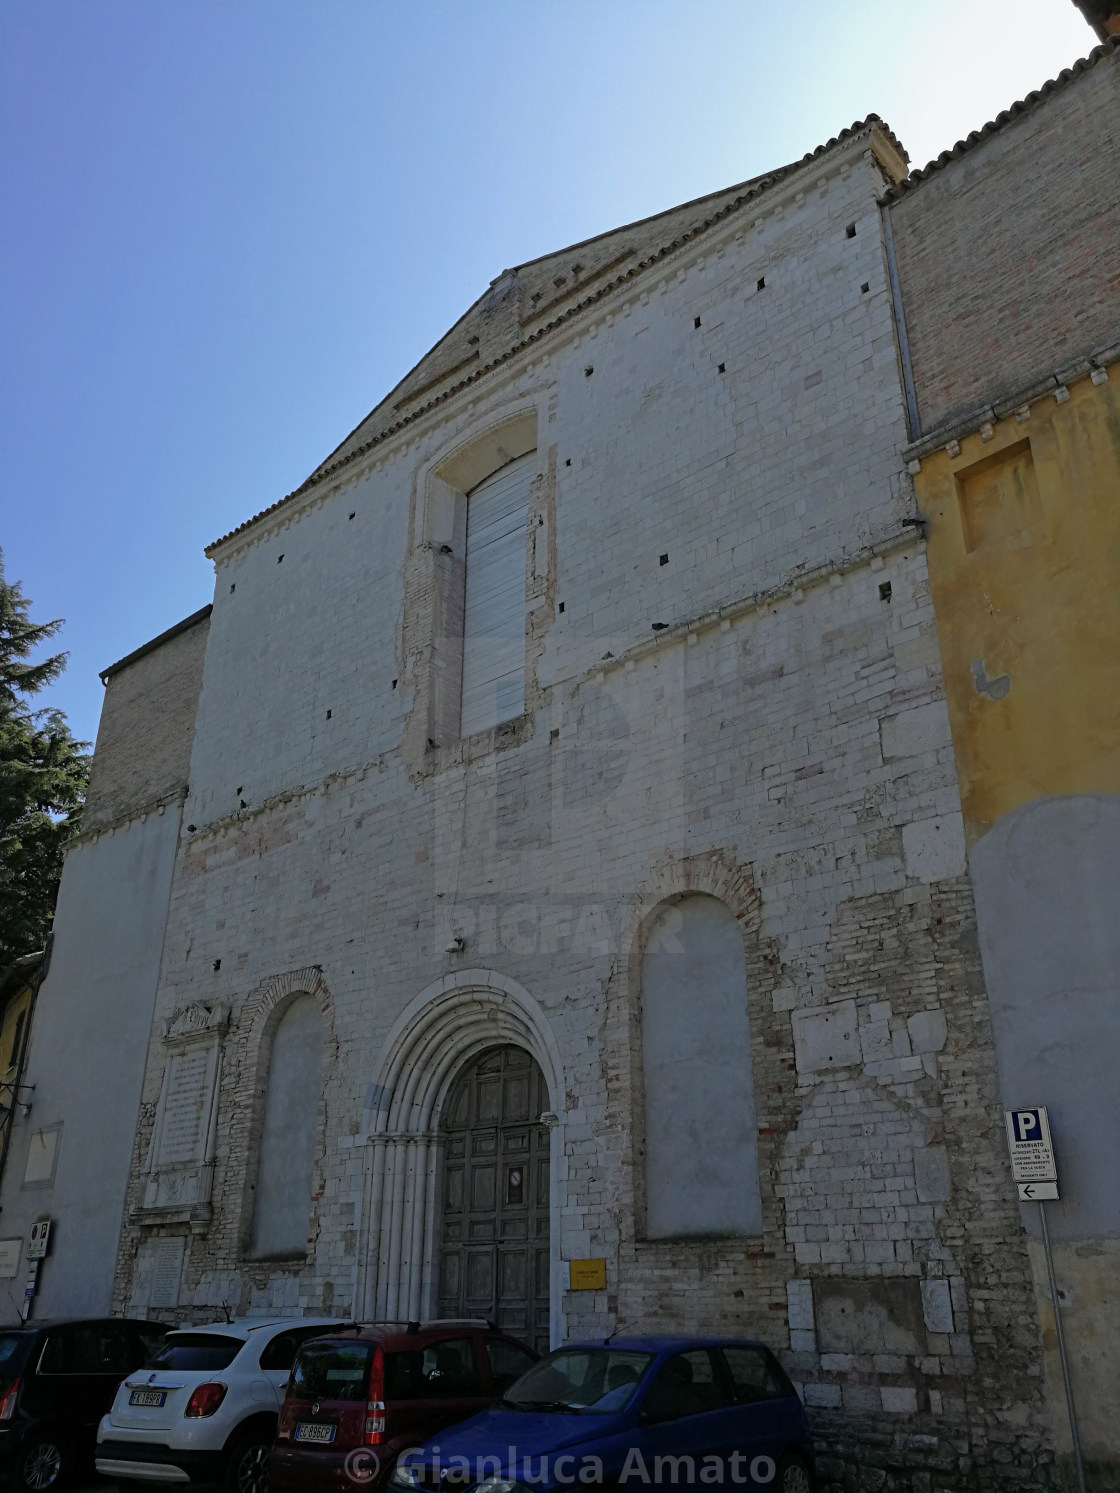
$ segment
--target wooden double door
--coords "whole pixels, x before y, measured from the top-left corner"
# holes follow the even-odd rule
[[[527,1052],[511,1045],[485,1051],[458,1077],[445,1107],[439,1305],[440,1317],[485,1317],[543,1352],[549,1348],[550,1176],[549,1131],[539,1118],[550,1106],[541,1069]]]

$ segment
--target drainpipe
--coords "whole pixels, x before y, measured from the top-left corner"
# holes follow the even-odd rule
[[[921,430],[901,288],[896,259],[889,205],[882,205],[881,210],[884,241],[892,299],[896,332],[902,370],[907,407],[910,440],[915,441],[920,438]]]

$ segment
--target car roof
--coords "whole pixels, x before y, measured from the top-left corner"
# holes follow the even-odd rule
[[[264,1318],[253,1317],[236,1319],[232,1322],[185,1324],[173,1330],[176,1334],[185,1333],[200,1333],[224,1335],[247,1341],[257,1332],[267,1329],[291,1329],[311,1327],[322,1327],[326,1330],[345,1327],[345,1320],[337,1318],[295,1317],[288,1316]]]
[[[67,1317],[36,1319],[29,1321],[19,1321],[6,1325],[0,1325],[0,1332],[6,1333],[17,1332],[31,1333],[44,1330],[72,1326],[126,1325],[149,1327],[153,1326],[164,1327],[168,1325],[155,1319],[113,1317],[109,1316],[90,1316],[88,1317]]]
[[[610,1348],[654,1353],[687,1351],[692,1348],[737,1346],[766,1349],[767,1345],[758,1340],[749,1338],[711,1335],[650,1335],[614,1336],[607,1340],[597,1339],[566,1343],[560,1346],[564,1349]]]
[[[396,1342],[405,1344],[455,1331],[508,1338],[518,1343],[520,1339],[481,1319],[449,1319],[420,1322],[391,1322],[340,1324],[342,1331],[338,1333],[324,1332],[324,1337],[345,1335],[350,1341],[371,1342],[383,1345]]]

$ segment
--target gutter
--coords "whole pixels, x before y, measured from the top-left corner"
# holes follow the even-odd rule
[[[911,442],[918,441],[921,437],[920,420],[900,282],[896,259],[892,225],[889,207],[884,205],[881,209],[885,246],[896,333],[902,369],[908,416],[909,431]]]

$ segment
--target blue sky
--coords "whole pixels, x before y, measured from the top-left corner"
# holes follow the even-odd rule
[[[919,165],[1093,48],[1095,37],[1068,0],[939,0],[930,8],[879,0],[776,5],[748,0],[298,0],[4,0],[0,8],[0,423],[0,539],[8,578],[22,580],[39,619],[62,615],[70,668],[42,702],[62,706],[79,736],[94,737],[102,694],[97,671],[211,599],[212,573],[202,546],[295,487],[505,267],[793,160],[871,110],[886,118]]]

